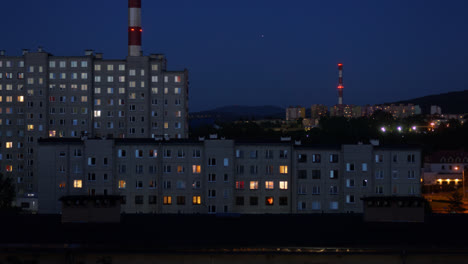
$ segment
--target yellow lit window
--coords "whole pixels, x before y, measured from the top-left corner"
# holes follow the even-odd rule
[[[74,188],[82,188],[82,180],[74,180],[74,186],[73,184]]]
[[[168,122],[164,122],[164,129],[168,129],[169,125],[168,126]]]
[[[13,142],[6,142],[6,148],[12,148],[13,144]]]
[[[201,172],[201,165],[193,165],[192,168],[194,174],[200,174]]]
[[[50,130],[49,133],[49,137],[55,137],[56,135],[56,131],[54,130]]]
[[[265,189],[274,189],[274,182],[272,181],[266,181],[265,184]]]
[[[266,197],[265,202],[266,205],[273,205],[274,203],[274,198],[272,197]]]
[[[201,196],[193,196],[193,204],[196,205],[200,205],[201,203]]]
[[[6,102],[12,102],[12,96],[6,96]]]
[[[126,181],[122,180],[119,180],[118,184],[118,188],[121,189],[125,189],[126,187]]]
[[[17,99],[18,102],[24,102],[24,96],[18,96]]]
[[[170,196],[164,196],[163,199],[163,204],[168,205],[172,204],[172,197]]]
[[[183,166],[179,165],[178,167],[177,165],[177,172],[180,173],[184,173],[184,171],[185,171]]]
[[[34,125],[30,124],[27,125],[27,130],[30,131],[34,130]]]
[[[288,181],[280,181],[279,184],[279,188],[283,190],[287,190],[288,188]]]
[[[250,188],[251,190],[255,190],[258,189],[258,181],[250,181]]]
[[[11,165],[6,165],[6,171],[8,172],[12,172],[12,170],[13,166]]]
[[[288,172],[288,166],[284,165],[283,165],[279,167],[280,173],[281,174],[287,174]]]
[[[0,96],[0,102],[2,102],[2,96]],[[0,88],[0,90],[1,90],[1,89]]]
[[[59,185],[59,188],[65,188],[66,185],[65,182],[61,182]]]

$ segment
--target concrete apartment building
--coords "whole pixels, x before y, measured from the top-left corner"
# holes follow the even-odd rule
[[[38,145],[39,201],[39,213],[60,213],[59,198],[64,195],[123,195],[122,211],[126,213],[245,213],[249,214],[264,213],[332,213],[363,212],[361,197],[376,196],[420,196],[420,150],[416,148],[396,148],[367,145],[309,146],[289,141],[265,142],[244,142],[224,139],[188,140],[165,140],[126,138],[122,139],[51,138],[40,140]]]
[[[123,60],[105,60],[102,53],[86,50],[82,56],[55,56],[40,48],[35,52],[23,51],[21,56],[8,56],[5,51],[0,51],[0,173],[15,180],[17,191],[17,205],[34,209],[37,204],[35,200],[37,196],[37,139],[42,138],[79,138],[84,135],[92,137],[125,138],[150,138],[154,137],[181,138],[188,138],[188,70],[176,71],[168,71],[166,58],[160,54],[143,55],[141,48],[141,0],[129,0],[128,56]]]

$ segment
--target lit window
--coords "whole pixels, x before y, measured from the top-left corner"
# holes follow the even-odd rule
[[[65,182],[61,182],[59,185],[59,188],[65,188],[66,185]]]
[[[12,170],[13,166],[11,165],[6,165],[6,171],[8,172],[12,172]]]
[[[175,76],[175,82],[177,83],[181,82],[181,77],[179,76]]]
[[[168,129],[169,125],[168,126],[168,122],[164,122],[164,129]]]
[[[201,172],[201,165],[193,165],[192,168],[193,174],[200,174]]]
[[[50,130],[49,133],[49,137],[55,137],[56,135],[56,131],[54,130]]]
[[[30,131],[34,130],[34,125],[30,124],[27,125],[27,130]]]
[[[172,203],[172,197],[170,196],[164,196],[163,199],[163,204],[166,205],[171,205]]]
[[[101,115],[101,110],[95,110],[94,113],[94,117],[100,117]]]
[[[287,174],[288,172],[288,166],[283,165],[279,167],[280,174]]]
[[[274,198],[272,197],[265,197],[265,205],[273,205],[274,203]]]
[[[279,184],[279,188],[283,190],[287,190],[288,188],[288,181],[280,181]]]
[[[201,196],[193,196],[193,205],[200,205],[201,203]]]
[[[118,188],[121,189],[125,189],[126,187],[126,181],[124,180],[119,180],[118,184]]]
[[[265,184],[265,189],[274,189],[274,182],[272,181],[266,181]]]
[[[13,144],[13,142],[6,142],[6,148],[12,148]]]
[[[244,189],[244,181],[236,181],[236,189]]]
[[[180,94],[181,92],[181,88],[174,88],[174,93],[176,94]]]
[[[258,189],[258,181],[250,181],[250,188],[251,190],[255,190]]]
[[[74,186],[73,184],[74,188],[82,188],[82,180],[74,180]]]

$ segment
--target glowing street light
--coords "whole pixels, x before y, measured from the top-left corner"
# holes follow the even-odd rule
[[[464,168],[462,168],[462,182],[463,186],[462,184],[463,188],[463,202],[465,199],[465,181]],[[460,167],[459,166],[455,166],[454,168],[456,171],[460,170]]]

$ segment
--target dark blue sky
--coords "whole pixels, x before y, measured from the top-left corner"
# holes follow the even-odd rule
[[[325,1],[245,0],[227,1],[211,0],[160,1],[154,0],[143,0],[143,49],[145,53],[166,53],[170,70],[190,69],[190,112],[226,105],[276,105],[280,106],[322,104],[332,105],[336,103],[337,63],[344,63],[344,104],[373,104],[405,99],[426,95],[467,89],[468,69],[466,62],[468,58],[468,0],[329,0]],[[127,54],[127,0],[82,0],[78,1],[58,0],[16,0],[1,2],[0,21],[3,30],[0,45],[10,55],[19,55],[22,48],[36,49],[38,45],[54,55],[82,55],[85,48],[104,53],[105,58],[124,58]]]

